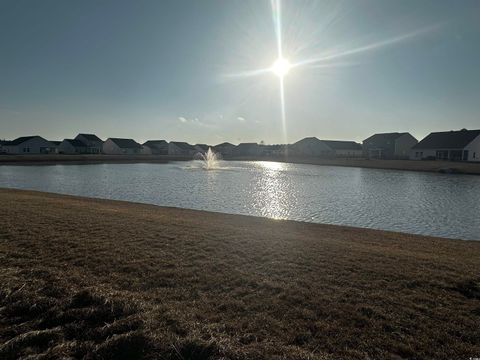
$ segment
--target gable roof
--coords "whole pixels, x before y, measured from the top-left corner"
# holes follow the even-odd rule
[[[168,145],[168,142],[164,140],[149,140],[144,143],[143,146],[153,147],[155,148],[161,146],[165,147],[164,146]]]
[[[470,143],[477,137],[480,136],[480,130],[468,130],[464,129],[459,131],[434,132],[430,134],[413,147],[413,149],[461,149],[465,147]]]
[[[38,137],[44,140],[46,140],[37,135],[33,136],[30,136],[20,137],[10,142],[8,145],[12,146],[16,146],[21,144],[27,141]]]
[[[298,144],[309,142],[320,142],[320,140],[316,137],[306,137],[294,143],[293,145]]]
[[[244,147],[257,147],[260,145],[256,143],[241,143],[237,145],[237,148]]]
[[[360,144],[353,141],[347,141],[327,140],[320,140],[323,142],[331,148],[331,149],[336,150],[362,150],[362,146]]]
[[[123,148],[140,149],[143,147],[138,143],[132,139],[118,138],[109,138],[109,140],[110,140],[116,144],[119,148]]]
[[[410,133],[404,132],[400,133],[398,132],[395,132],[391,133],[381,133],[375,134],[371,136],[364,140],[363,141],[363,142],[372,141],[393,141],[402,136]]]
[[[180,149],[185,150],[195,150],[194,146],[191,145],[185,142],[170,142],[170,144],[173,144],[180,148]]]
[[[87,145],[81,141],[80,140],[72,139],[64,139],[64,142],[67,142],[74,147],[87,147]]]
[[[77,137],[80,136],[84,137],[87,141],[98,142],[104,142],[94,134],[78,134]]]
[[[209,151],[207,150],[211,147],[209,145],[205,144],[196,144],[195,147],[198,148],[199,148],[204,151]]]
[[[215,145],[214,147],[216,148],[217,147],[234,147],[236,146],[228,142],[223,142],[223,143]]]

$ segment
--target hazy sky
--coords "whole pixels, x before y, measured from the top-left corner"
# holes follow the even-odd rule
[[[193,143],[264,141],[269,144],[283,142],[284,134],[280,115],[279,78],[270,72],[254,77],[230,76],[247,71],[269,67],[278,55],[270,1],[252,0],[183,1],[109,0],[0,0],[0,138],[13,138],[23,135],[39,134],[51,140],[73,137],[79,132],[92,132],[102,137],[131,137],[139,141],[150,139],[183,140]],[[375,132],[408,131],[420,138],[432,131],[480,127],[480,0],[401,0],[303,1],[283,0],[282,5],[282,28],[284,55],[291,63],[333,55],[344,54],[328,60],[294,68],[285,78],[285,92],[288,142],[293,142],[305,136],[316,136],[323,139],[362,140]]]

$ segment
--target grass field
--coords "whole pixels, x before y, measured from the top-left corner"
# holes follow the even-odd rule
[[[480,242],[442,239],[386,232],[168,208],[23,191],[0,189],[2,209],[0,230],[0,359],[13,359],[22,357],[30,359],[73,358],[230,359],[396,359],[405,358],[466,359],[480,356]]]

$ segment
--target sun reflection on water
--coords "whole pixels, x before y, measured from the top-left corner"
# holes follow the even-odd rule
[[[284,170],[288,168],[288,164],[276,162],[257,162],[258,176],[256,176],[256,196],[254,205],[263,216],[275,219],[285,219],[289,218],[290,211],[295,202],[295,195],[291,188],[291,182],[287,181]]]

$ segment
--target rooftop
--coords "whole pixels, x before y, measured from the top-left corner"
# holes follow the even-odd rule
[[[389,140],[391,141],[395,140],[401,136],[409,133],[405,132],[393,132],[391,133],[381,133],[375,134],[371,136],[364,140],[363,141],[363,142],[375,140],[378,141],[378,140],[383,141]]]
[[[331,149],[336,150],[362,150],[362,146],[360,144],[353,141],[349,141],[329,140],[320,140],[323,142],[331,148]]]
[[[27,141],[38,137],[41,138],[40,136],[36,135],[34,136],[28,136],[20,137],[8,143],[10,144],[7,145],[15,146],[19,145]]]
[[[80,134],[76,137],[80,136],[84,137],[86,140],[94,142],[104,142],[94,134]]]
[[[170,143],[175,145],[181,149],[184,150],[195,150],[194,146],[191,145],[185,142],[172,142],[174,141],[170,142]]]
[[[142,147],[141,145],[132,139],[118,138],[108,138],[113,142],[120,148],[124,148],[141,149]]]
[[[458,131],[434,132],[430,134],[413,147],[415,149],[462,149],[465,147],[477,137],[480,136],[480,130],[469,130],[463,129]]]

